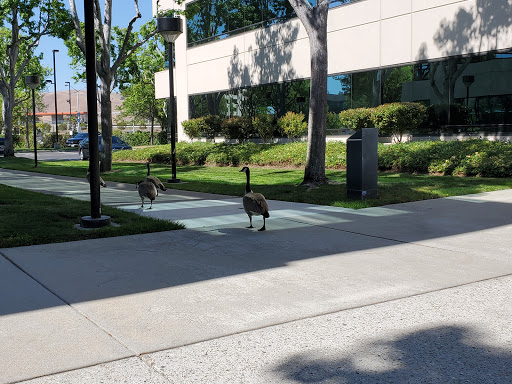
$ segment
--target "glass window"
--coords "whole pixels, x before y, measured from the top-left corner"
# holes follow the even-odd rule
[[[327,99],[329,112],[339,113],[341,110],[364,107],[375,107],[381,104],[395,102],[418,102],[428,107],[428,116],[422,128],[435,132],[444,131],[449,132],[479,129],[502,130],[512,130],[512,56],[508,53],[487,53],[468,57],[450,58],[443,60],[348,74],[338,74],[329,76],[327,82]],[[283,83],[264,85],[232,91],[190,96],[190,117],[197,117],[209,114],[215,114],[222,117],[239,116],[254,116],[264,113],[271,113],[279,117],[289,111],[302,112],[307,116],[309,107],[309,80],[297,80]]]
[[[187,4],[186,9],[188,14],[194,15],[187,18],[188,45],[191,46],[200,44],[223,38],[255,28],[267,27],[273,24],[286,21],[296,16],[288,0],[197,0],[197,1]],[[361,0],[333,0],[330,5],[332,7],[348,4],[352,2]],[[312,5],[316,4],[313,0]]]

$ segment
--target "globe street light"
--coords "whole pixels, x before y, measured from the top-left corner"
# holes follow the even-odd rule
[[[170,183],[179,183],[181,180],[176,178],[176,147],[175,149],[177,118],[174,91],[174,71],[173,54],[174,42],[183,31],[183,22],[181,18],[177,17],[159,17],[157,20],[157,30],[168,44],[169,76],[169,94],[170,92],[169,104],[170,108],[169,113],[169,125],[171,132],[171,156],[172,178],[167,180]]]
[[[25,79],[26,84],[32,89],[32,93],[33,115],[33,123],[34,149],[34,153],[35,167],[37,167],[37,139],[36,126],[35,93],[35,88],[39,87],[40,81],[40,77],[36,75],[32,76],[26,76]]]
[[[56,141],[54,144],[54,148],[58,149],[59,148],[60,148],[59,142],[58,131],[57,102],[57,98],[56,79],[56,74],[55,57],[55,53],[60,51],[55,49],[51,52],[53,52],[53,57],[54,77],[54,82],[53,80],[54,88],[54,93],[55,113],[55,123]]]

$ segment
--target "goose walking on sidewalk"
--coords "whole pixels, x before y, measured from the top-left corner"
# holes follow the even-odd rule
[[[103,187],[107,187],[107,185],[101,177],[100,175],[99,179],[100,185]],[[87,172],[86,177],[85,177],[89,184],[90,184],[90,167],[89,167]]]
[[[250,181],[250,171],[248,167],[243,167],[239,172],[245,172],[246,176],[246,183],[245,194],[243,198],[243,206],[245,211],[249,217],[250,221],[250,226],[247,228],[253,228],[252,223],[252,216],[263,216],[263,225],[258,231],[262,231],[266,230],[266,218],[269,218],[269,210],[268,205],[264,196],[260,193],[254,193],[251,188]]]
[[[144,181],[140,181],[138,182],[137,183],[137,189],[142,202],[141,208],[144,208],[144,199],[147,198],[150,200],[150,208],[147,209],[152,209],[152,203],[155,199],[157,195],[157,190],[154,184],[150,182]]]
[[[163,184],[158,177],[150,175],[150,163],[146,161],[147,173],[145,180],[146,182],[150,182],[154,184],[157,189],[157,197],[158,195],[158,189],[160,189],[164,191],[166,191],[166,187]]]

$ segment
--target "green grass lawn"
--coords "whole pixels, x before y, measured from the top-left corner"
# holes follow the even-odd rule
[[[90,215],[90,202],[82,201],[14,188],[0,184],[0,210],[1,214],[0,227],[0,248],[49,243],[53,243],[88,239],[165,231],[183,228],[183,226],[169,221],[151,219],[129,212],[106,206],[102,206],[102,214],[110,216],[118,226],[112,226],[91,230],[77,229],[76,225],[80,223],[80,217]]]
[[[325,170],[331,183],[314,188],[300,186],[304,173],[303,169],[291,168],[271,168],[251,167],[252,190],[265,194],[267,199],[299,202],[353,208],[360,208],[474,193],[512,188],[512,178],[492,178],[416,175],[401,173],[380,173],[378,181],[378,198],[364,201],[346,198],[346,172],[341,170]],[[165,181],[171,177],[171,166],[163,164],[151,164],[151,174],[160,178],[168,188],[238,196],[243,196],[245,181],[245,174],[238,172],[242,167],[177,166],[177,176],[184,183],[178,184],[170,184]],[[32,160],[20,158],[0,158],[0,167],[5,168],[84,178],[89,162],[78,161],[38,162],[38,168],[34,169]],[[144,163],[113,162],[112,171],[101,175],[105,181],[114,181],[134,184],[145,177],[146,171]]]

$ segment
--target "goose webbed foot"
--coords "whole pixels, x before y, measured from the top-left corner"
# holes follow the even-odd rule
[[[265,231],[266,229],[264,225],[263,227],[258,230],[259,231]]]

